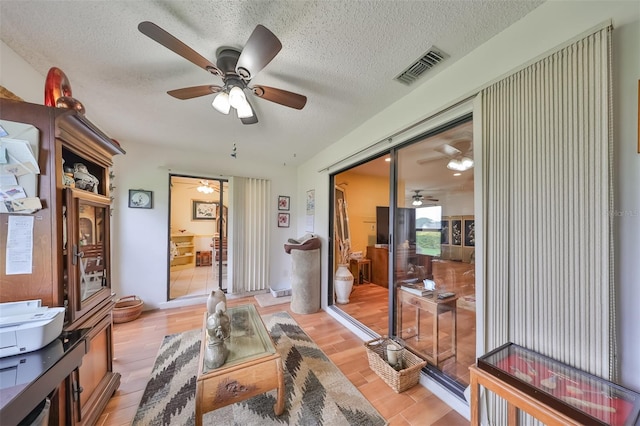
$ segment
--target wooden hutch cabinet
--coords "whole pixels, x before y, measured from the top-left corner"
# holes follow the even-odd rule
[[[37,177],[37,194],[42,204],[42,209],[34,213],[32,274],[7,275],[6,254],[8,226],[8,214],[1,214],[0,235],[0,302],[41,299],[44,306],[66,308],[64,331],[87,329],[88,352],[82,358],[82,364],[53,391],[49,423],[71,425],[94,424],[120,383],[120,374],[113,372],[112,310],[114,303],[111,287],[110,264],[110,211],[109,174],[113,156],[125,153],[118,144],[103,133],[83,115],[71,110],[0,99],[0,118],[4,124],[33,126],[39,133],[38,164],[41,172]],[[79,163],[83,164],[88,172],[100,181],[89,190],[81,189],[63,178],[64,166],[71,167]],[[33,401],[35,407],[40,401]]]

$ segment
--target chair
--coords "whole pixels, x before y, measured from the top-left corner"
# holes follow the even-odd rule
[[[80,274],[81,278],[80,285],[83,300],[90,296],[101,288],[102,288],[105,266],[102,254],[103,247],[100,245],[88,245],[79,247],[82,254],[80,258]]]
[[[221,261],[226,262],[227,260],[227,238],[222,238],[222,248],[220,251],[220,241],[219,237],[214,237],[213,240],[212,247],[215,253],[214,259],[217,262]]]

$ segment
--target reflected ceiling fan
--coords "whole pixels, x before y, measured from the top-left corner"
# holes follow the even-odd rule
[[[474,163],[473,158],[473,145],[471,140],[463,139],[459,139],[441,145],[433,149],[449,159],[447,163],[447,168],[454,171],[459,172],[465,171],[473,167]],[[435,158],[431,157],[421,160],[417,160],[418,164],[424,164],[441,159],[441,157]]]
[[[245,124],[254,124],[258,122],[255,112],[246,96],[246,91],[258,97],[281,105],[300,110],[305,106],[307,100],[306,96],[280,89],[259,85],[250,85],[250,81],[278,54],[282,47],[281,43],[273,33],[262,25],[257,25],[244,47],[241,51],[230,47],[222,47],[218,49],[215,65],[182,42],[152,22],[144,21],[139,24],[138,28],[140,32],[215,76],[221,77],[223,85],[204,85],[171,90],[166,93],[178,99],[185,100],[212,94],[216,94],[212,104],[215,109],[224,114],[228,114],[232,106],[236,110],[238,118]]]
[[[415,195],[412,196],[412,205],[417,207],[422,206],[425,201],[428,202],[438,202],[439,200],[431,196],[423,196],[421,193],[422,190],[414,190],[415,194]]]
[[[204,194],[210,194],[214,192],[219,192],[219,189],[217,185],[211,183],[207,180],[200,180],[200,184],[196,186],[192,186],[190,189],[196,188],[198,192],[200,192]]]

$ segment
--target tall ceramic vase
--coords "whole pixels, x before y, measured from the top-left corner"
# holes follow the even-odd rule
[[[339,264],[335,274],[334,285],[335,285],[336,301],[339,304],[345,304],[349,303],[349,297],[351,293],[353,287],[354,277],[349,269],[347,264]]]

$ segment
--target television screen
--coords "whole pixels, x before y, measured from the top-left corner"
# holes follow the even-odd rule
[[[389,244],[389,207],[376,206],[376,244]]]
[[[398,208],[396,213],[398,226],[396,242],[398,245],[402,244],[406,241],[413,247],[416,243],[416,209],[412,208]],[[389,207],[377,206],[376,209],[376,244],[389,244]]]

